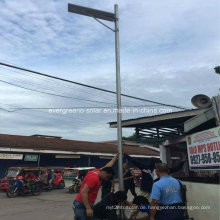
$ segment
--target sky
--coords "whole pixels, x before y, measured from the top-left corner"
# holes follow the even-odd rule
[[[219,65],[220,26],[219,1],[215,0],[204,1],[194,0],[179,1],[175,0],[160,0],[156,1],[144,0],[78,0],[74,1],[56,0],[19,0],[0,0],[0,62],[9,63],[51,75],[102,88],[115,91],[115,60],[114,33],[100,24],[92,18],[68,13],[66,4],[71,3],[106,11],[114,12],[114,4],[118,4],[119,9],[121,79],[122,93],[131,95],[146,99],[164,103],[192,108],[191,99],[194,95],[203,94],[212,97],[219,94],[220,78],[214,71],[214,67]],[[117,139],[117,130],[109,127],[108,122],[116,120],[116,113],[104,113],[104,108],[112,109],[117,104],[115,95],[71,84],[0,66],[0,130],[1,134],[31,135],[35,134],[60,136],[67,139],[91,141],[101,141]],[[123,119],[127,119],[147,116],[154,113],[142,110],[150,109],[159,113],[169,111],[177,111],[178,109],[159,106],[155,107],[150,103],[122,97],[122,105],[127,108],[131,106],[139,106],[136,113],[123,113]],[[123,129],[123,136],[127,136],[133,133],[134,129]],[[109,27],[114,28],[114,23],[104,21]],[[64,112],[65,108],[72,109],[72,112]],[[94,113],[93,107],[98,111]]]

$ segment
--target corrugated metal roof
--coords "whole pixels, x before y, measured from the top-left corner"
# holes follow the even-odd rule
[[[82,152],[101,153],[99,154],[108,153],[117,153],[117,146],[113,144],[101,143],[89,142],[85,141],[67,140],[63,139],[49,138],[29,136],[10,135],[6,134],[0,134],[0,148],[24,149],[41,150],[67,151],[74,152]],[[155,151],[155,150],[143,147],[124,146],[125,152],[132,155],[154,156],[158,156],[159,152]]]
[[[182,117],[183,118],[192,117],[202,112],[204,110],[198,109],[191,109],[189,110],[179,111],[170,113],[160,114],[150,116],[135,118],[124,120],[122,122],[122,126],[125,127],[133,127],[134,125],[148,123],[153,123],[161,121],[170,120],[175,120]],[[110,126],[110,127],[114,128],[117,127],[117,122],[109,122]]]
[[[128,119],[124,120],[123,121],[123,122],[135,120],[141,119],[152,118],[157,116],[161,116],[170,115],[177,113],[189,112],[193,111],[197,111],[200,109],[190,109],[188,110],[177,111],[175,112],[167,113],[154,115],[141,117]],[[118,123],[115,121],[113,122],[109,122],[109,124],[112,123]]]

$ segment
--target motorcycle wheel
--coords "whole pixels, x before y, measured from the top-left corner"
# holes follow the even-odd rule
[[[61,189],[65,188],[65,182],[63,181],[62,180],[59,184],[59,189]]]
[[[12,198],[17,197],[19,192],[18,193],[18,188],[17,187],[13,187],[13,188],[8,189],[6,195],[7,193],[7,197]]]
[[[34,190],[33,188],[32,194],[35,196],[37,196],[41,194],[41,188],[38,184],[37,187],[36,185]]]
[[[74,188],[75,187],[71,186],[69,188],[69,193],[73,194],[74,192],[75,194]]]
[[[49,187],[49,185],[46,189],[46,191],[52,191],[53,189],[53,187]]]

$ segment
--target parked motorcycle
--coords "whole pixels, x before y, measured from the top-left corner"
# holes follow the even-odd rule
[[[13,198],[19,195],[24,195],[30,193],[32,193],[32,195],[36,196],[41,194],[41,187],[39,183],[39,182],[32,183],[26,182],[22,179],[18,180],[17,180],[12,184],[10,185],[8,190],[7,191],[7,195],[9,198]]]
[[[49,184],[49,180],[48,179],[46,180],[42,180],[41,178],[40,182],[42,189],[46,191],[51,191],[53,189],[61,189],[65,188],[65,183],[63,179],[62,178],[62,174],[60,173],[56,173],[56,177],[52,182],[52,184]]]
[[[60,173],[56,173],[56,178],[53,182],[53,188],[57,188],[61,189],[65,188],[65,183],[62,177],[62,174]]]
[[[73,179],[73,181],[69,188],[69,193],[73,194],[74,193],[78,193],[80,190],[81,184],[81,180],[77,178]]]
[[[68,189],[69,193],[78,193],[80,190],[82,181],[88,172],[96,168],[94,167],[77,167],[73,168],[65,168],[63,174],[63,179],[64,179],[67,186],[69,186]]]

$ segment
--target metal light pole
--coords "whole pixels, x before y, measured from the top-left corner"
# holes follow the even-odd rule
[[[69,12],[78,14],[86,16],[92,17],[97,21],[112,31],[115,32],[115,43],[116,65],[116,83],[117,105],[117,126],[118,148],[118,152],[120,153],[118,161],[119,186],[119,190],[124,190],[123,171],[122,162],[123,164],[122,137],[122,129],[121,122],[122,118],[121,107],[121,90],[120,69],[120,60],[119,39],[119,20],[118,11],[118,7],[117,3],[114,7],[114,13],[107,12],[95,9],[80,6],[68,3],[68,10]],[[99,19],[110,21],[115,23],[115,29],[113,29],[100,21]]]
[[[120,190],[124,190],[123,171],[122,163],[123,163],[122,143],[122,128],[121,123],[122,119],[121,106],[121,89],[120,70],[120,56],[119,37],[119,24],[118,9],[118,5],[116,5],[114,6],[115,12],[115,44],[116,64],[116,81],[117,101],[117,128],[118,146],[118,150],[120,154],[119,156],[118,163],[119,183],[119,188]]]

